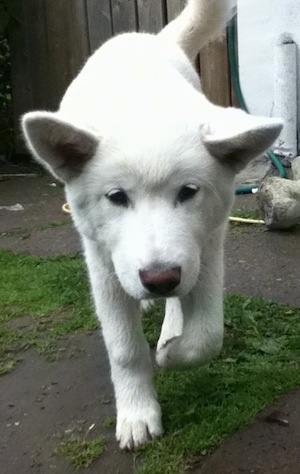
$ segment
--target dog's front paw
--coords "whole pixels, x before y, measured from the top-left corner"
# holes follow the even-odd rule
[[[163,431],[161,420],[161,412],[159,404],[156,402],[151,406],[147,405],[143,408],[139,407],[137,410],[134,406],[129,410],[120,410],[118,414],[116,432],[116,437],[119,442],[120,448],[131,450],[161,435]]]
[[[204,340],[197,338],[178,336],[173,337],[163,343],[158,344],[156,355],[156,361],[159,367],[166,368],[187,368],[204,365],[211,360],[211,359],[219,354],[222,347],[223,337],[223,331],[215,331],[214,335]]]
[[[181,338],[181,336],[175,336],[163,342],[159,341],[157,348],[156,357],[156,361],[159,367],[166,368],[174,368],[178,366],[184,365],[184,358],[179,350],[178,350]]]

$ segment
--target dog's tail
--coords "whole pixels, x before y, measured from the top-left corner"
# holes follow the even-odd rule
[[[210,42],[220,37],[228,21],[234,16],[236,8],[236,0],[188,0],[187,4],[181,14],[167,25],[159,34],[161,37],[174,42],[180,46],[188,57],[193,61],[201,48]]]

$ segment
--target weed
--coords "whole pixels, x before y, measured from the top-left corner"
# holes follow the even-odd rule
[[[105,428],[109,428],[112,427],[116,425],[116,418],[114,417],[107,417],[103,424],[104,429]]]
[[[57,448],[55,449],[54,454],[58,455],[62,457],[71,463],[74,467],[79,468],[86,468],[90,466],[94,460],[98,458],[102,454],[105,442],[105,438],[102,436],[90,441],[73,436],[71,436],[61,442]]]
[[[232,210],[231,215],[231,216],[236,217],[238,217],[246,219],[262,219],[262,217],[260,212],[258,209],[250,210],[252,209],[240,208],[238,209]]]
[[[17,359],[15,357],[9,356],[6,359],[8,360],[3,359],[1,360],[0,365],[0,376],[5,374],[9,372],[14,368],[17,363]]]

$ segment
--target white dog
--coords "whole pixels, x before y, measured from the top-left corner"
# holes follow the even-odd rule
[[[104,44],[88,61],[66,92],[57,112],[30,112],[23,117],[23,130],[29,146],[35,157],[65,184],[67,197],[75,224],[82,238],[95,303],[109,357],[117,407],[116,435],[121,448],[133,448],[162,433],[161,413],[152,382],[152,368],[149,349],[142,332],[140,313],[140,300],[167,297],[165,318],[157,348],[157,363],[164,368],[205,363],[221,350],[223,335],[223,243],[227,220],[233,199],[235,175],[253,158],[269,147],[279,134],[282,126],[280,120],[252,117],[240,110],[215,106],[204,97],[192,64],[199,49],[222,33],[232,11],[232,0],[189,0],[183,12],[157,35],[132,33],[120,35]]]

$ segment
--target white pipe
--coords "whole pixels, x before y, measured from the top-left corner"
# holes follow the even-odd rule
[[[290,39],[286,37],[282,37],[279,42],[275,47],[274,56],[274,71],[275,75],[274,88],[274,101],[273,116],[282,118],[284,122],[284,127],[274,147],[275,153],[284,157],[293,158],[297,155],[297,55],[297,51],[296,44]]]

